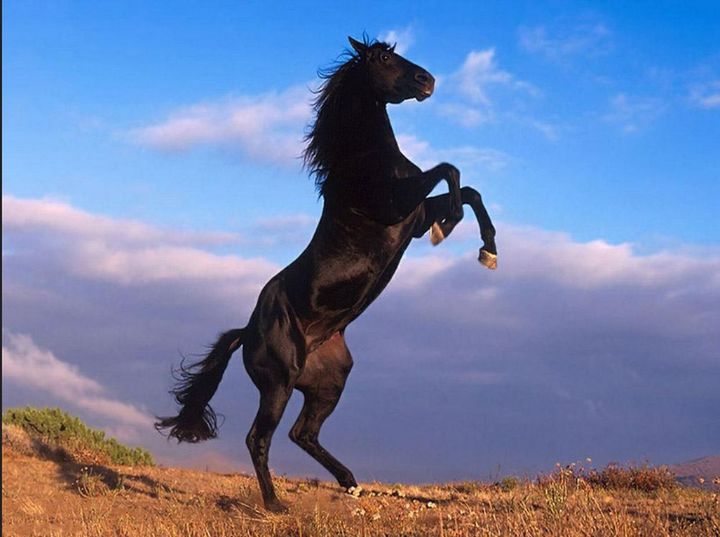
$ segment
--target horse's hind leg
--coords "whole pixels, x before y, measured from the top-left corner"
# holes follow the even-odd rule
[[[284,297],[273,288],[266,288],[259,301],[259,308],[254,315],[254,319],[246,330],[247,335],[243,349],[245,366],[252,380],[260,392],[260,402],[258,411],[246,440],[257,476],[265,507],[271,511],[278,512],[287,510],[276,496],[268,466],[269,449],[273,435],[285,409],[296,381],[302,370],[305,359],[304,341],[298,328],[297,321],[289,310]]]
[[[269,450],[273,434],[281,418],[290,396],[292,389],[281,386],[261,388],[260,404],[258,412],[246,439],[258,480],[265,508],[273,512],[281,512],[287,509],[279,500],[276,495],[269,470],[268,461]]]
[[[340,485],[346,488],[355,487],[357,483],[351,471],[341,463],[321,445],[318,438],[320,430],[325,420],[333,411],[338,403],[353,362],[342,335],[338,333],[319,348],[308,356],[304,370],[297,382],[296,388],[303,392],[305,400],[302,410],[290,433],[290,438],[316,460],[334,476]]]

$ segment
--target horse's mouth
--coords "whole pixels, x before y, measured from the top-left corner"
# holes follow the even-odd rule
[[[415,97],[418,102],[422,101],[426,99],[432,95],[433,93],[433,89],[428,88],[424,88],[420,90],[419,91]]]

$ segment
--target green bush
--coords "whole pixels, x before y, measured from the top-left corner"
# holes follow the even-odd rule
[[[106,438],[105,433],[99,430],[90,428],[83,423],[79,418],[72,416],[58,408],[42,408],[25,407],[8,409],[2,416],[2,424],[19,426],[31,436],[51,445],[55,445],[63,449],[80,462],[89,458],[117,465],[138,466],[142,465],[154,466],[153,456],[146,450],[141,448],[131,448],[123,445],[113,438]]]

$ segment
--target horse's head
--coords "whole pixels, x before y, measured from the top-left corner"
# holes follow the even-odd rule
[[[421,102],[433,93],[435,80],[430,73],[394,52],[394,46],[391,47],[383,43],[366,44],[349,37],[350,44],[357,53],[367,73],[371,89],[378,101],[385,103],[399,103],[405,100],[414,98]]]

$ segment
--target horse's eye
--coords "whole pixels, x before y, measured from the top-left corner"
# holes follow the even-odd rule
[[[389,60],[390,58],[389,54],[385,53],[384,52],[381,56],[381,60],[384,62],[390,61]]]

